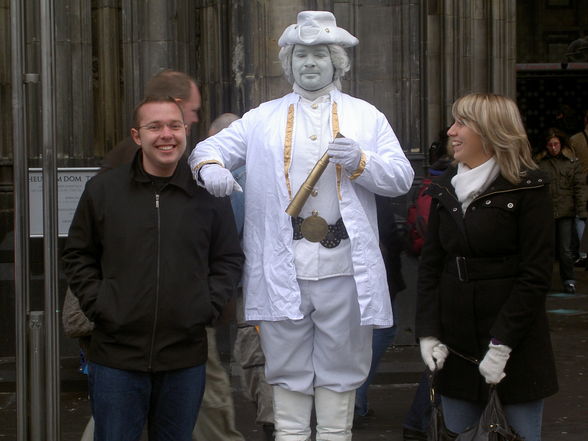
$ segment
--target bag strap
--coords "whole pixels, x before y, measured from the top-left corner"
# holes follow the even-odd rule
[[[455,350],[448,346],[447,345],[448,350],[453,354],[458,356],[459,357],[476,365],[480,365],[480,361],[476,358],[459,352]]]

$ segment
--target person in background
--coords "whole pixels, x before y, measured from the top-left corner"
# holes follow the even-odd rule
[[[557,391],[558,385],[545,305],[553,266],[553,230],[549,178],[532,160],[530,147],[517,106],[511,99],[500,95],[476,93],[459,98],[452,106],[453,123],[448,132],[456,164],[428,187],[432,200],[427,236],[420,260],[417,287],[416,333],[424,362],[431,371],[436,371],[436,388],[440,393],[446,428],[458,434],[477,423],[488,400],[490,385],[495,385],[509,423],[526,441],[540,441],[544,399]]]
[[[236,299],[237,331],[234,344],[233,355],[235,360],[241,368],[241,385],[244,396],[256,405],[256,423],[262,426],[265,441],[274,441],[273,400],[272,387],[267,382],[265,376],[265,358],[261,345],[258,326],[247,323],[244,318],[242,286]],[[244,220],[244,192],[233,192],[230,197],[240,239],[242,239]],[[220,116],[212,123],[209,135],[212,136],[238,119],[237,115],[230,113],[225,113]],[[241,188],[245,188],[246,182],[246,170],[243,166],[235,169],[232,173],[234,179]]]
[[[150,96],[171,97],[175,99],[182,109],[185,122],[188,128],[188,134],[192,126],[200,121],[199,113],[201,109],[201,95],[195,80],[185,73],[169,69],[165,69],[152,77],[146,84],[143,94],[144,97]],[[121,164],[126,164],[132,162],[136,152],[139,147],[130,135],[117,144],[113,149],[106,153],[102,163],[101,172],[115,167]]]
[[[583,173],[586,175],[587,179],[584,183],[584,195],[588,200],[588,109],[585,109],[583,117],[583,122],[584,126],[582,130],[570,137],[570,144],[581,165]],[[578,240],[572,242],[572,251],[575,251],[577,255],[576,266],[588,267],[588,263],[587,254],[585,250],[580,247],[580,243],[584,235],[586,223],[584,219],[577,217],[575,222],[577,235]]]
[[[392,199],[376,195],[377,214],[380,246],[385,265],[389,291],[392,307],[397,294],[406,288],[402,272],[401,254],[403,250],[403,242],[396,221]],[[384,354],[395,338],[397,326],[395,325],[389,328],[377,328],[373,330],[372,341],[372,359],[369,372],[365,381],[356,391],[354,415],[354,427],[359,424],[367,423],[367,419],[376,413],[368,404],[368,390],[375,377],[380,362]]]
[[[433,179],[442,175],[450,165],[453,159],[450,153],[448,131],[451,127],[447,127],[439,132],[437,141],[433,142],[429,149],[427,174],[416,194],[416,199],[409,209],[407,221],[413,217],[415,226],[410,225],[409,234],[412,242],[409,246],[413,256],[420,257],[426,235],[431,203],[431,196],[426,192]],[[427,367],[423,373],[409,409],[404,419],[402,431],[403,441],[426,441],[430,422],[432,409],[429,392],[430,388],[430,375]]]
[[[549,187],[553,210],[552,216],[555,221],[555,234],[558,253],[560,279],[563,286],[564,292],[572,294],[576,292],[574,269],[574,258],[571,247],[572,236],[574,231],[574,224],[576,217],[586,219],[586,202],[584,191],[586,177],[579,162],[569,144],[567,136],[560,130],[552,128],[546,131],[544,137],[544,148],[534,157],[540,169],[546,173],[550,181]]]
[[[190,441],[204,391],[205,367],[207,356],[206,325],[217,319],[224,305],[235,292],[243,260],[229,199],[214,198],[193,183],[189,167],[182,159],[185,151],[187,126],[184,121],[182,109],[174,98],[148,97],[135,107],[131,136],[140,147],[132,162],[97,175],[88,181],[73,218],[63,255],[64,271],[72,292],[79,300],[83,312],[94,324],[88,353],[90,396],[95,426],[94,437],[95,441],[119,441],[125,439],[139,439],[147,422],[150,441]]]
[[[198,419],[192,435],[192,441],[244,441],[244,436],[237,430],[235,422],[235,414],[230,379],[221,361],[216,338],[216,327],[207,325],[208,357],[206,368],[206,386]],[[216,118],[211,124],[208,131],[208,136],[212,136],[228,126],[239,117],[231,113],[224,113]],[[239,216],[231,197],[231,202],[238,232],[240,237]],[[226,310],[232,305],[228,304]],[[225,311],[223,315],[229,313]]]

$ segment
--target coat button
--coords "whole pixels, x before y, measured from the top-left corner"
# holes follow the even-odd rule
[[[455,212],[457,211],[457,208],[453,208],[452,211]]]
[[[485,203],[486,205],[490,205],[491,204],[491,200],[486,200]]]
[[[527,184],[531,184],[533,182],[531,180],[527,180],[526,182]]]
[[[317,135],[311,135],[309,138],[313,141],[315,141],[317,139]]]
[[[313,189],[311,193],[312,196],[315,197],[318,195],[318,190],[314,189]]]
[[[514,206],[515,205],[511,202],[507,204],[508,209],[509,208],[513,208]]]
[[[542,179],[538,179],[539,184],[540,183],[544,181]]]
[[[439,192],[441,193],[438,193],[438,196],[442,196],[443,193]]]
[[[318,104],[317,103],[313,103],[311,106],[312,109],[316,109],[318,108]]]

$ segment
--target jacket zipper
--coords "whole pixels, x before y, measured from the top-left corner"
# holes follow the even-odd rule
[[[157,240],[156,263],[156,276],[155,299],[155,307],[151,341],[149,360],[148,370],[152,370],[152,365],[154,348],[158,313],[159,294],[160,280],[160,241],[161,237],[160,230],[160,195],[157,193],[155,193],[155,204],[157,224]]]

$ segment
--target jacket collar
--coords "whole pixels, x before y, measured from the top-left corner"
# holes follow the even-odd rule
[[[500,173],[485,191],[478,196],[478,198],[494,193],[498,193],[521,190],[545,185],[549,183],[549,179],[545,173],[537,169],[532,170],[526,170],[524,175],[519,183],[514,184],[506,180]],[[451,181],[457,172],[457,166],[452,164],[443,175],[434,179],[431,185],[434,190],[429,189],[428,192],[433,195],[441,190],[456,198],[455,191]]]
[[[179,188],[192,197],[197,189],[197,185],[193,180],[190,169],[184,157],[181,157],[177,166],[168,184]],[[142,150],[140,147],[136,153],[130,168],[131,179],[140,183],[151,183],[151,180],[149,176],[145,171],[142,164]]]

